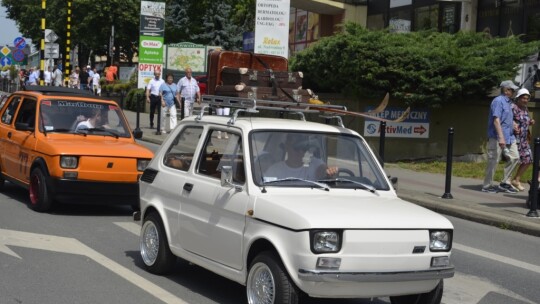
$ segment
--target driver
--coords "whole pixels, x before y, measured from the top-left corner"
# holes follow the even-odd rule
[[[311,154],[306,153],[309,148],[309,138],[306,134],[293,133],[289,133],[286,138],[285,145],[286,159],[270,166],[266,171],[264,175],[264,179],[279,179],[291,177],[309,180],[317,180],[329,177],[333,177],[337,175],[338,171],[338,167],[329,167],[321,160],[312,156]]]

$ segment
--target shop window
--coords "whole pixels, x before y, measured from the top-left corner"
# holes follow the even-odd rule
[[[411,11],[408,9],[404,10],[400,10],[392,11],[390,14],[389,28],[390,32],[399,33],[406,32],[410,32],[411,30]]]
[[[420,7],[415,9],[414,28],[415,31],[434,29],[438,29],[439,12],[439,8],[438,3],[437,5],[433,5]]]

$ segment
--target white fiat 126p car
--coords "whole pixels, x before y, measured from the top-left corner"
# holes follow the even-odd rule
[[[140,179],[140,212],[134,214],[135,220],[141,220],[140,252],[146,269],[151,273],[162,274],[173,271],[177,256],[246,286],[247,303],[300,303],[304,296],[327,298],[368,298],[389,296],[392,303],[407,303],[437,304],[441,302],[444,279],[454,276],[454,268],[450,262],[453,226],[446,218],[416,205],[399,199],[387,176],[366,142],[358,133],[343,127],[340,119],[327,118],[330,124],[305,121],[305,114],[313,111],[306,105],[266,104],[281,111],[295,111],[291,119],[262,117],[255,113],[262,108],[262,101],[208,96],[204,100],[213,106],[230,106],[234,113],[231,117],[204,115],[183,119],[167,138]]]

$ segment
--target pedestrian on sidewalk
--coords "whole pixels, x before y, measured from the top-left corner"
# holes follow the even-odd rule
[[[161,104],[161,129],[162,133],[170,132],[176,127],[177,123],[176,101],[179,97],[179,91],[177,85],[173,81],[174,79],[172,74],[166,74],[166,82],[162,84],[160,88]],[[167,119],[168,117],[169,128],[166,127]]]
[[[154,77],[149,82],[146,89],[146,100],[150,105],[150,128],[153,129],[154,127],[154,116],[156,109],[161,103],[160,90],[161,85],[165,82],[160,78],[161,73],[159,69],[154,69]]]
[[[515,133],[519,155],[519,166],[512,181],[512,185],[520,191],[524,191],[525,189],[521,183],[521,177],[523,174],[532,163],[532,154],[529,142],[530,142],[531,135],[529,127],[535,123],[534,119],[530,118],[527,105],[530,98],[530,94],[528,90],[522,87],[517,93],[516,98],[516,102],[512,105],[514,120],[516,126]]]
[[[514,127],[512,106],[512,102],[511,98],[518,88],[511,80],[502,81],[500,85],[501,94],[493,99],[490,108],[488,119],[488,130],[487,157],[488,157],[482,191],[490,193],[504,192],[514,194],[518,191],[510,184],[511,180],[511,176],[519,160],[519,156],[516,141],[514,134]],[[506,161],[503,178],[498,187],[493,185],[493,180],[496,168],[500,158],[501,152]]]
[[[47,70],[44,71],[44,80],[45,86],[50,86],[52,81],[52,67],[48,67]]]
[[[192,115],[194,103],[196,102],[200,105],[201,101],[200,89],[198,85],[197,80],[192,77],[192,69],[188,67],[185,70],[185,76],[179,80],[178,85],[180,92],[182,98],[184,98],[184,118]]]

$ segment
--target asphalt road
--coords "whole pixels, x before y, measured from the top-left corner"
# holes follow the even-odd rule
[[[167,277],[154,276],[144,271],[138,249],[138,223],[132,221],[130,207],[66,205],[59,206],[53,214],[42,214],[34,212],[26,206],[28,193],[8,182],[0,196],[0,283],[0,304],[37,303],[41,304],[106,303],[218,303],[231,304],[246,303],[244,290],[242,286],[222,278],[196,266],[180,262],[176,266],[174,274]],[[450,217],[456,228],[452,260],[456,267],[456,276],[445,281],[444,304],[487,304],[540,303],[540,291],[537,280],[540,276],[540,242],[539,238],[466,221]],[[337,301],[312,299],[308,303],[356,303],[389,303],[387,298]]]

